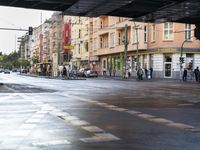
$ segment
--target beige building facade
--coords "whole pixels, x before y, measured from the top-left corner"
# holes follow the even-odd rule
[[[74,45],[73,56],[74,64],[79,68],[84,68],[88,67],[97,70],[99,74],[102,74],[104,68],[106,69],[107,75],[116,76],[123,76],[125,66],[127,67],[132,76],[135,76],[138,67],[145,69],[153,68],[153,76],[157,78],[180,78],[180,64],[179,60],[181,52],[181,48],[182,46],[184,60],[183,67],[189,70],[193,70],[195,67],[200,66],[200,43],[193,36],[194,25],[173,23],[152,24],[129,21],[131,20],[128,18],[104,16],[96,18],[90,18],[82,19],[80,16],[78,21],[83,20],[76,26],[72,26],[72,37],[77,34],[76,38],[72,38],[72,45]],[[125,26],[126,24],[128,27],[128,34],[127,32],[128,41],[127,58],[125,64],[124,54],[125,50],[124,46]]]

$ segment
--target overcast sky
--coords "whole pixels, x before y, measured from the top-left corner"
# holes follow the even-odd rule
[[[29,26],[36,27],[40,25],[41,23],[41,13],[42,15],[42,19],[43,23],[46,19],[50,18],[53,13],[52,11],[35,10],[31,9],[18,8],[8,7],[4,7],[0,6],[0,28],[9,28],[20,29],[18,28],[24,29],[28,29]],[[18,48],[17,37],[19,37],[26,33],[27,32],[15,31],[8,31],[0,30],[0,51],[4,53],[8,54]]]

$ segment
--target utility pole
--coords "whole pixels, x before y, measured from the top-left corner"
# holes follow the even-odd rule
[[[188,39],[184,40],[181,46],[180,52],[181,52],[179,60],[180,64],[180,80],[182,80],[182,79],[183,69],[182,71],[184,61],[183,52],[183,47],[185,43],[185,42],[189,41],[187,40]]]
[[[127,61],[127,57],[128,43],[128,26],[126,23],[124,30],[125,28],[124,42],[124,48],[125,46],[124,53],[124,78],[128,78],[128,74]]]
[[[138,43],[139,45],[138,33],[138,29],[139,29],[135,22],[134,23],[134,28],[136,32],[135,31],[136,37],[136,43],[137,41],[136,46],[136,50],[137,56],[136,60],[137,58],[136,62],[136,66],[137,70],[136,68],[137,71],[139,67],[139,53],[138,48],[139,50],[139,46]]]

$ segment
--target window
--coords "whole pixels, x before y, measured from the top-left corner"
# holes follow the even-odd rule
[[[114,47],[115,45],[115,33],[111,33],[110,36],[110,47]]]
[[[154,25],[152,25],[152,42],[154,42],[156,38],[156,26]]]
[[[78,46],[78,54],[80,54],[81,48],[79,43]]]
[[[164,23],[164,40],[173,40],[173,23]]]
[[[97,38],[95,38],[93,42],[93,49],[94,51],[97,50]]]
[[[100,48],[103,48],[103,38],[101,36],[100,41]]]
[[[81,38],[81,30],[79,28],[79,34],[78,38]]]
[[[191,41],[192,39],[191,40],[191,35],[192,29],[191,28],[191,24],[185,24],[185,40]]]
[[[139,43],[139,30],[137,29],[133,29],[133,43]]]
[[[147,34],[147,26],[144,26],[144,42],[146,43],[148,39]]]
[[[121,33],[118,33],[118,45],[122,44],[121,43]]]

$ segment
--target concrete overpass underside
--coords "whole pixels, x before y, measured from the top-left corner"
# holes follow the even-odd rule
[[[200,0],[1,0],[0,3],[1,6],[19,7],[35,9],[39,9],[57,11],[61,11],[67,15],[84,16],[95,17],[105,15],[115,16],[128,17],[132,18],[136,21],[149,22],[163,22],[168,21],[188,23],[199,24],[200,22]]]

